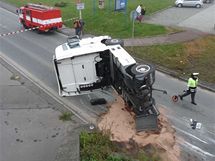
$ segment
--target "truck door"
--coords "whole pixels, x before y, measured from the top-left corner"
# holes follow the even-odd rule
[[[30,10],[26,10],[26,20],[32,22],[31,10],[30,12]]]
[[[63,91],[68,92],[73,92],[77,91],[76,86],[76,81],[73,68],[72,60],[70,59],[65,59],[67,60],[59,61],[57,62],[58,74],[59,74],[58,78],[62,87],[61,87]]]
[[[99,55],[96,52],[95,54],[91,54],[83,56],[77,57],[76,58],[72,60],[73,68],[75,76],[75,78],[77,82],[77,84],[83,85],[84,84],[89,84],[97,81],[98,79],[96,75],[95,61],[95,57]]]

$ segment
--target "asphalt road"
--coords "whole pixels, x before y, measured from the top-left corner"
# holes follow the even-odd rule
[[[176,26],[196,29],[205,32],[213,34],[215,34],[215,27],[214,29],[215,21],[215,3],[213,2],[208,4],[204,4],[203,7],[198,9],[194,7],[184,7],[180,8],[176,7],[172,7],[157,13],[147,18],[145,21],[149,23],[159,24],[167,26]]]
[[[155,87],[168,90],[168,95],[163,95],[157,92],[154,92],[156,102],[166,108],[168,112],[167,116],[169,117],[179,136],[184,141],[178,141],[182,148],[182,157],[186,160],[193,159],[197,161],[200,160],[207,160],[211,161],[215,159],[215,117],[214,119],[215,112],[214,108],[215,100],[215,94],[200,88],[197,94],[197,101],[198,105],[196,106],[191,105],[188,97],[182,102],[175,103],[171,102],[171,96],[180,92],[186,88],[187,84],[157,71]],[[65,42],[66,38],[64,35],[56,33],[50,34],[42,34],[40,35],[33,31],[14,35],[7,36],[0,39],[1,43],[0,49],[2,55],[7,57],[22,70],[30,76],[34,81],[53,93],[57,98],[57,84],[52,65],[52,57],[55,47],[61,43]],[[106,110],[103,106],[89,106],[89,97],[97,97],[101,94],[109,100],[113,100],[112,93],[105,91],[96,94],[78,97],[60,98],[59,99],[72,107],[77,113],[90,118],[94,117],[97,118],[100,113]],[[0,7],[1,17],[0,33],[5,33],[18,30],[20,29],[17,18],[15,15],[1,8]],[[199,130],[192,130],[189,124],[189,119],[191,118],[195,119],[202,123],[202,128]]]
[[[20,34],[16,34],[8,36],[2,37],[0,47],[3,54],[9,59],[15,63],[31,77],[37,83],[53,92],[58,98],[57,89],[57,84],[53,66],[52,59],[54,52],[56,46],[66,41],[67,36],[60,34],[56,33],[44,34],[38,34],[37,32],[29,31]],[[67,102],[69,107],[70,105],[76,110],[72,111],[88,119],[86,120],[94,123],[100,114],[106,111],[106,108],[103,106],[91,106],[89,102],[90,98],[99,97],[97,96],[106,97],[109,101],[114,99],[108,92],[104,91],[102,92],[94,93],[94,94],[77,97],[59,98],[60,99]],[[12,31],[16,31],[22,29],[22,27],[18,22],[18,17],[12,13],[0,8],[1,16],[1,23],[0,27],[1,29],[1,33],[7,33]],[[81,105],[82,109],[78,107]],[[88,117],[89,114],[92,117]]]

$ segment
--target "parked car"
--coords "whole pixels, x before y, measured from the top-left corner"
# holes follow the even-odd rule
[[[201,8],[203,4],[203,0],[176,0],[175,3],[176,6],[179,7],[187,6],[188,7],[192,7]]]

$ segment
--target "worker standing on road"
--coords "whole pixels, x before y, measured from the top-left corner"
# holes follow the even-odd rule
[[[181,100],[183,100],[183,96],[184,97],[191,94],[191,103],[195,105],[197,105],[195,101],[195,96],[197,89],[198,81],[198,77],[199,73],[192,73],[190,78],[188,80],[188,85],[187,83],[188,88],[184,94],[180,95],[179,96]]]
[[[81,34],[81,29],[82,29],[80,20],[78,19],[74,21],[73,25],[75,30],[75,34],[79,36],[80,38]]]

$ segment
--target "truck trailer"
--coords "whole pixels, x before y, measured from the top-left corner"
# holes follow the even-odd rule
[[[136,115],[136,123],[137,131],[148,130],[153,130],[157,129],[157,118],[159,114],[155,104],[155,100],[152,96],[153,85],[155,81],[155,69],[153,65],[149,64],[138,64],[135,60],[123,47],[123,41],[119,39],[113,39],[108,36],[104,36],[92,37],[81,39],[77,36],[67,38],[67,42],[56,47],[54,57],[53,55],[53,60],[58,86],[59,96],[74,96],[88,94],[97,90],[102,90],[105,86],[112,87],[122,97],[125,103],[126,107],[133,111]]]

